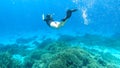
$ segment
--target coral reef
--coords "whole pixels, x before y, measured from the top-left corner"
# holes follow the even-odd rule
[[[5,52],[1,53],[0,54],[0,68],[21,68],[21,67],[20,63],[16,60],[12,59],[12,56],[7,52],[3,53]]]
[[[0,52],[6,52],[6,51],[13,55],[14,54],[19,54],[24,56],[29,52],[31,52],[26,50],[29,46],[23,45],[13,44],[9,44],[7,45],[1,46],[0,48]]]
[[[108,53],[101,53],[96,51],[98,50],[91,50],[79,47],[82,45],[75,43],[83,43],[88,46],[91,45],[103,45],[110,46],[114,44],[114,45],[118,46],[119,44],[119,40],[116,41],[115,37],[114,39],[113,39],[100,37],[97,35],[92,35],[86,34],[86,35],[79,37],[81,36],[76,36],[62,35],[56,40],[50,39],[52,38],[45,39],[40,42],[38,41],[40,40],[36,40],[36,37],[29,38],[27,39],[21,38],[16,40],[15,44],[10,44],[6,45],[0,44],[1,45],[0,48],[0,68],[118,68],[120,67],[118,64],[120,59],[115,59],[117,58]],[[29,47],[29,46],[33,45],[37,47],[31,50],[27,50]],[[111,43],[109,42],[113,42],[113,44]],[[31,43],[33,43],[32,44],[28,44]],[[22,61],[21,59],[22,57]],[[21,61],[23,62],[20,62]]]
[[[54,43],[48,43],[50,44],[43,48],[46,50],[46,53],[44,53],[41,55],[41,59],[36,61],[33,65],[33,68],[37,68],[35,67],[40,68],[62,68],[60,67],[67,68],[80,68],[84,67],[93,68],[97,68],[106,67],[107,65],[107,64],[105,61],[104,64],[101,64],[99,63],[101,62],[102,63],[102,59],[100,62],[100,60],[98,62],[97,60],[93,58],[91,54],[84,50],[79,47],[73,47],[66,43],[61,41],[61,42],[56,41],[56,43],[54,40]]]
[[[62,66],[64,68],[75,68],[85,66],[89,63],[88,60],[87,56],[88,56],[90,55],[81,50],[76,48],[69,48],[67,49],[66,49],[58,53],[52,57],[52,61],[48,64],[48,68],[53,68],[57,67],[60,68]]]

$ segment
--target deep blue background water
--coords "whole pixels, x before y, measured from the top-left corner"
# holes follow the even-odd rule
[[[0,0],[0,37],[2,37],[12,35],[12,36],[17,35],[33,33],[37,33],[41,32],[45,33],[50,32],[59,32],[61,33],[66,32],[70,34],[71,33],[75,32],[80,34],[89,33],[96,34],[107,35],[115,33],[120,32],[120,0],[82,0],[58,0],[60,1],[56,0]],[[78,8],[79,10],[80,11],[75,12],[65,25],[65,26],[59,29],[60,30],[53,29],[48,27],[44,21],[42,19],[42,14],[46,14],[50,13],[53,14],[53,18],[56,20],[60,20],[64,17],[66,13],[65,13],[67,9],[71,9],[72,8]],[[82,17],[82,9],[87,9],[87,15],[88,23],[90,24],[86,25],[84,24],[84,20]],[[72,2],[75,1],[77,2]]]

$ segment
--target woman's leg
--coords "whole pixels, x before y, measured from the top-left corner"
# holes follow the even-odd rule
[[[68,9],[66,13],[66,15],[64,19],[61,20],[64,21],[65,21],[71,17],[73,11],[74,12],[78,10],[76,9]]]

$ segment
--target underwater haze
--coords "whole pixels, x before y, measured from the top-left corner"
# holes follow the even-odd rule
[[[120,68],[120,0],[0,0],[0,68]],[[68,19],[64,26],[58,29],[55,29],[48,26],[44,20],[43,22],[42,15],[52,14],[54,20],[59,21],[64,18],[68,9],[78,9],[78,11],[74,12],[72,15],[70,19]]]

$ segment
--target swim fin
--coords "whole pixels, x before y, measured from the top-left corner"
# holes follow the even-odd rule
[[[74,12],[78,10],[79,9],[68,9],[66,13],[66,17],[63,19],[62,20],[62,21],[66,21],[67,19],[71,17],[73,11]]]

